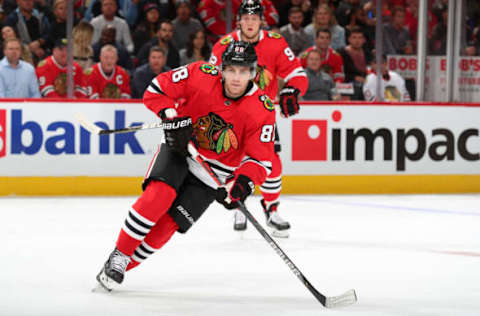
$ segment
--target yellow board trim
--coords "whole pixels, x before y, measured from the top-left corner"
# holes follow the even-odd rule
[[[456,193],[480,193],[480,175],[329,175],[327,176],[283,176],[282,193],[287,194],[401,194]],[[126,195],[137,195],[141,193],[142,177],[0,177],[0,196],[41,196],[46,195],[54,196],[63,195],[67,196],[74,195],[100,196],[111,195],[117,196]]]

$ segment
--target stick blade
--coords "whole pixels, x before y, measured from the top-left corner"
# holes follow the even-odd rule
[[[325,307],[328,308],[333,308],[346,306],[351,305],[357,302],[357,297],[355,292],[356,291],[352,289],[339,296],[334,296],[328,297],[326,298]]]
[[[92,134],[96,134],[96,135],[100,134],[101,130],[100,128],[87,119],[84,115],[80,113],[76,113],[75,116],[76,120],[80,123],[80,125],[90,132]]]

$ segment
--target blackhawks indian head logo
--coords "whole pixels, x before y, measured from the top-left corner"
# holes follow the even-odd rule
[[[254,79],[255,83],[259,86],[259,88],[263,90],[269,85],[273,78],[273,77],[272,73],[268,70],[267,71],[266,66],[262,66],[258,65],[257,64],[256,75]]]
[[[200,147],[214,151],[219,155],[222,151],[226,153],[233,148],[234,149],[238,149],[238,141],[233,129],[233,125],[225,122],[221,117],[214,113],[210,112],[207,116],[200,117],[193,126],[195,135]]]

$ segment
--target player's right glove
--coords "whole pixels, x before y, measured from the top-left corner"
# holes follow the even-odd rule
[[[247,197],[253,192],[254,188],[254,184],[252,180],[248,177],[244,175],[240,174],[234,179],[228,180],[225,186],[217,189],[216,198],[217,202],[221,203],[224,207],[230,210],[234,209],[239,207],[239,201],[244,202]]]
[[[166,144],[175,151],[185,157],[189,155],[187,149],[187,145],[194,137],[193,132],[192,121],[191,117],[175,117],[170,119],[168,118],[164,119],[162,126],[165,136]]]
[[[286,86],[280,91],[279,96],[279,103],[281,111],[282,116],[287,117],[297,114],[299,110],[298,96],[300,92],[299,90],[295,88],[290,86]]]

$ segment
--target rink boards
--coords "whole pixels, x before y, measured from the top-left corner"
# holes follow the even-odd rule
[[[283,179],[283,192],[292,194],[333,193],[411,193],[480,192],[480,104],[378,103],[346,103],[306,103],[302,105],[300,114],[288,119],[278,118],[277,123],[282,145]],[[2,100],[0,107],[0,195],[122,195],[139,193],[141,180],[162,138],[162,131],[158,129],[133,133],[100,136],[92,135],[78,125],[74,115],[80,112],[102,128],[121,128],[135,124],[158,121],[155,115],[138,102],[132,101],[76,102],[33,100]]]

